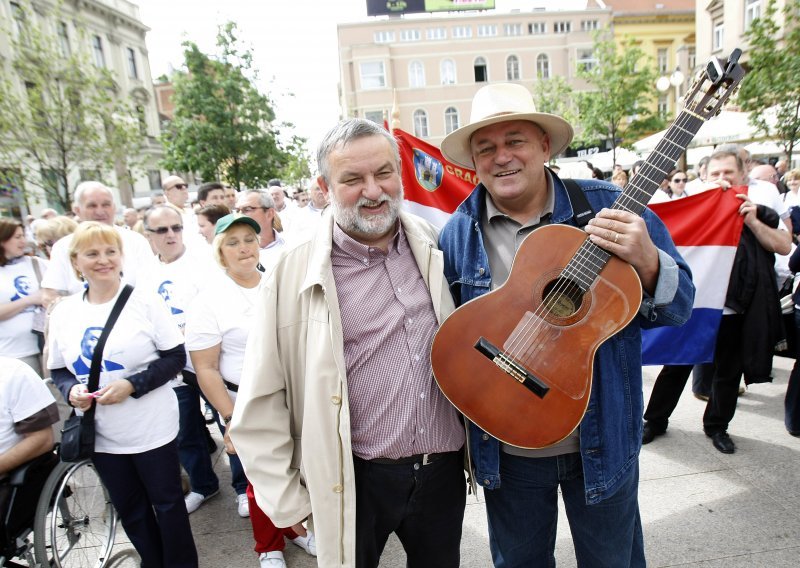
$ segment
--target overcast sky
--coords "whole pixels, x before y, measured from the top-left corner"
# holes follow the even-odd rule
[[[152,30],[146,35],[153,78],[169,72],[171,68],[179,68],[183,60],[181,44],[186,39],[196,42],[203,51],[213,51],[217,25],[229,20],[235,21],[240,28],[241,36],[253,49],[255,65],[260,74],[260,87],[275,100],[278,119],[296,124],[296,133],[309,139],[308,150],[313,154],[317,143],[339,117],[337,86],[339,80],[336,24],[366,20],[366,0],[267,0],[263,2],[248,0],[130,0],[139,5],[142,21]],[[506,12],[513,8],[529,9],[534,5],[543,5],[543,0],[496,0],[497,12]],[[562,0],[557,3],[560,10],[585,7],[586,0]]]

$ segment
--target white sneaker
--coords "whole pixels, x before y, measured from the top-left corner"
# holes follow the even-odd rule
[[[246,494],[241,494],[236,496],[237,506],[237,510],[240,517],[246,518],[250,516],[249,506],[248,499]]]
[[[194,512],[207,500],[216,495],[220,491],[216,491],[206,497],[201,494],[196,492],[192,492],[188,493],[185,497],[185,502],[188,514],[190,514]]]
[[[260,568],[286,568],[286,565],[282,551],[270,551],[272,552],[261,553],[259,557]]]
[[[314,534],[310,531],[307,530],[307,534],[305,537],[299,536],[291,540],[294,544],[301,548],[307,553],[312,556],[316,557],[317,555],[315,539]]]

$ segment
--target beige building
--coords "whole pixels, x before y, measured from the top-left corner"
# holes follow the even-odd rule
[[[438,146],[446,134],[468,122],[472,96],[486,82],[513,81],[532,87],[536,81],[562,75],[576,89],[585,87],[584,82],[576,77],[579,66],[594,64],[592,31],[610,26],[612,11],[602,3],[589,0],[586,10],[569,11],[541,10],[500,13],[492,11],[454,15],[429,14],[378,19],[358,23],[340,24],[338,30],[340,65],[340,96],[343,115],[364,117],[380,122],[397,108],[400,127]]]
[[[160,129],[145,38],[149,28],[142,23],[137,5],[126,0],[82,0],[78,2],[57,2],[53,0],[0,0],[0,21],[13,24],[23,8],[31,8],[33,16],[44,29],[51,30],[62,48],[68,52],[84,49],[96,65],[112,70],[120,95],[129,97],[135,109],[143,138],[143,154],[135,159],[141,166],[132,188],[112,172],[110,183],[119,186],[118,197],[120,202],[127,201],[127,195],[150,195],[151,189],[160,188],[161,172],[157,165],[162,156],[162,147],[158,140]],[[8,64],[11,53],[11,45],[7,34],[0,34],[0,73],[13,73]],[[29,192],[28,204],[33,213],[50,206],[35,188],[27,188]],[[84,179],[96,177],[91,165],[87,163],[86,168],[71,172],[70,189]],[[23,82],[17,77],[20,89],[24,88]]]
[[[726,57],[736,48],[741,48],[744,53],[740,61],[747,63],[749,55],[749,43],[744,35],[753,21],[765,13],[769,0],[696,0],[697,60],[698,64],[705,65],[712,55],[718,57]],[[785,0],[777,0],[776,5],[778,12],[777,20],[779,24],[782,20],[781,12],[786,4]]]

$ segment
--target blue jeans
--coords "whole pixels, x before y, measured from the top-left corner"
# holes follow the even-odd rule
[[[571,531],[578,565],[582,568],[605,567],[645,567],[643,537],[638,504],[638,462],[634,474],[610,497],[593,506],[586,503],[581,457],[578,453],[542,458],[530,458],[515,456],[500,452],[500,488],[484,492],[489,526],[490,546],[495,568],[518,568],[554,567],[558,511],[558,488],[561,490]]]
[[[192,491],[207,496],[217,492],[219,488],[219,480],[213,469],[213,465],[209,453],[206,438],[204,417],[200,409],[200,399],[198,389],[190,384],[173,388],[178,400],[180,420],[177,441],[180,463],[188,474]]]
[[[796,354],[796,360],[788,382],[785,400],[785,425],[788,431],[794,435],[800,434],[800,310],[795,309],[794,316],[797,331]]]
[[[238,496],[246,493],[248,484],[248,481],[245,474],[243,466],[237,454],[228,454],[226,451],[226,455],[228,456],[231,474],[231,485]],[[225,434],[225,427],[220,423],[220,429],[223,435]]]

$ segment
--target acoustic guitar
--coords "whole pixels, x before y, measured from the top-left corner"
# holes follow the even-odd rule
[[[586,410],[590,396],[595,352],[602,343],[628,325],[638,312],[642,297],[641,283],[633,267],[592,243],[584,231],[568,225],[549,225],[533,231],[518,248],[508,280],[502,286],[457,308],[445,321],[434,338],[431,357],[434,375],[444,395],[469,419],[501,442],[523,448],[544,448],[563,440],[578,426]],[[611,207],[640,215],[659,186],[705,121],[717,113],[745,75],[738,61],[741,51],[736,49],[726,62],[714,57],[693,84],[685,98],[684,108]]]

